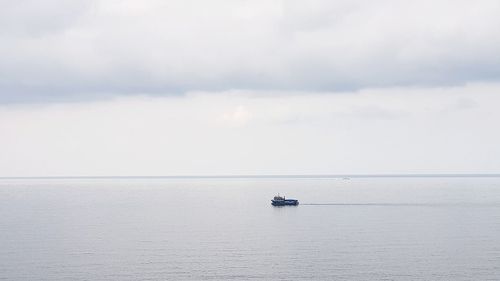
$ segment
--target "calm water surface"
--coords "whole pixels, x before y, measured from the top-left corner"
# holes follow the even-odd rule
[[[334,179],[269,179],[116,179],[0,180],[0,280],[7,280],[316,280],[500,280],[500,178],[354,178],[350,180]],[[294,207],[272,207],[269,200],[278,192],[300,200],[301,205]]]

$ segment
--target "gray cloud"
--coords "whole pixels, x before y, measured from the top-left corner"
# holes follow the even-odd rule
[[[500,3],[496,1],[452,1],[448,0],[428,1],[320,1],[236,1],[64,1],[58,0],[36,1],[1,1],[0,23],[0,102],[24,102],[92,99],[109,96],[140,93],[154,95],[177,94],[192,91],[220,91],[232,89],[333,92],[375,87],[460,85],[478,81],[497,81],[500,76]]]

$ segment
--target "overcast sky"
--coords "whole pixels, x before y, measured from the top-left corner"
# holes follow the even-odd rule
[[[298,1],[288,0],[216,1],[30,0],[0,1],[0,176],[175,175],[417,173],[496,173],[500,171],[500,55],[500,1],[425,0],[417,1]]]

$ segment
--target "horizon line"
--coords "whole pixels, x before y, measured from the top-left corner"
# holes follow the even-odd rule
[[[140,176],[138,175],[130,176],[0,176],[0,179],[148,179],[146,178],[155,179],[213,179],[222,178],[233,179],[244,178],[301,178],[305,179],[310,178],[379,178],[398,178],[421,177],[447,178],[454,177],[500,177],[500,173],[413,173],[389,174],[385,173],[383,174],[283,174],[261,175],[255,174],[243,175],[245,174],[237,175],[159,175]]]

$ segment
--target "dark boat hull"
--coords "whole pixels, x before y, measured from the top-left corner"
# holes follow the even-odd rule
[[[271,200],[272,202],[271,204],[274,206],[297,206],[299,204],[298,200],[292,199],[286,199],[284,200]]]

